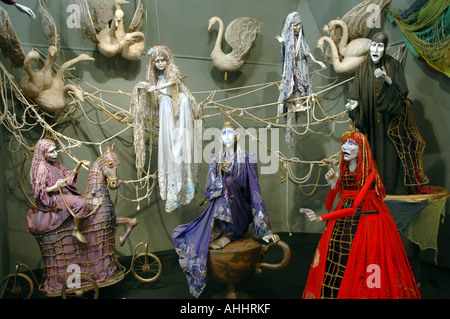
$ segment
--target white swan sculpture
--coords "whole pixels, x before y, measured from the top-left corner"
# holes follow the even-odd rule
[[[332,34],[337,26],[342,27],[342,36],[337,47],[336,43],[330,37],[324,36],[319,39],[317,46],[324,52],[324,43],[327,42],[331,48],[332,58],[331,62],[335,71],[341,74],[349,74],[355,72],[364,61],[368,58],[371,39],[365,38],[358,38],[348,42],[348,31],[347,24],[342,20],[337,19],[329,21],[329,24],[324,26],[323,29],[326,33]]]
[[[208,30],[217,23],[219,24],[219,29],[214,47],[210,55],[211,58],[215,66],[221,71],[225,71],[225,81],[227,78],[227,72],[237,71],[244,63],[245,59],[242,58],[250,49],[255,39],[257,34],[260,30],[261,23],[255,19],[247,17],[241,17],[234,20],[229,24],[225,32],[225,39],[232,48],[232,51],[228,53],[224,53],[222,49],[222,40],[224,32],[224,25],[222,19],[214,15],[209,21]]]
[[[144,33],[140,31],[145,15],[145,11],[143,8],[142,2],[138,0],[132,21],[129,26],[128,33],[125,31],[123,19],[124,13],[120,6],[130,3],[125,0],[114,0],[114,11],[112,14],[110,26],[103,26],[97,35],[96,28],[90,14],[88,0],[77,0],[77,3],[81,9],[81,20],[87,36],[90,40],[96,43],[101,54],[107,57],[115,56],[119,54],[124,58],[128,60],[138,60],[141,56],[145,48],[145,37]]]
[[[61,112],[66,108],[68,104],[68,100],[67,98],[68,92],[73,92],[78,99],[84,101],[83,91],[78,88],[74,85],[70,84],[65,84],[64,79],[64,74],[67,69],[73,65],[81,61],[91,61],[96,60],[86,54],[80,54],[80,55],[62,64],[58,70],[53,78],[51,87],[47,89],[41,91],[39,95],[33,98],[37,105],[42,109],[46,111],[53,112]]]
[[[38,63],[40,55],[37,51],[33,50],[28,53],[25,58],[23,64],[23,69],[28,73],[21,80],[19,84],[24,93],[28,96],[32,98],[38,96],[42,91],[51,87],[53,83],[52,68],[54,62],[58,55],[58,49],[54,46],[50,46],[48,50],[48,54],[44,63],[41,69],[37,70],[32,68],[31,63],[32,62]]]

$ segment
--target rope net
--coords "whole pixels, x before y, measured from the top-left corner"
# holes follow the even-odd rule
[[[131,100],[134,94],[120,90],[113,91],[98,88],[67,72],[66,81],[76,86],[84,92],[84,102],[73,99],[64,111],[56,115],[47,113],[36,107],[35,103],[23,94],[13,77],[0,62],[1,94],[3,105],[0,115],[0,123],[11,133],[10,150],[16,151],[23,147],[31,151],[35,141],[28,141],[26,137],[29,131],[42,131],[42,138],[46,134],[51,134],[62,149],[75,161],[79,161],[70,150],[83,146],[98,147],[101,153],[102,145],[117,138],[124,137],[129,140],[135,127],[135,116],[141,112],[148,117],[143,118],[144,131],[134,143],[141,143],[142,152],[147,152],[147,168],[142,170],[136,179],[121,180],[122,187],[133,187],[135,194],[134,198],[118,193],[122,199],[138,203],[138,211],[140,202],[146,199],[150,202],[150,197],[156,185],[157,171],[151,172],[151,147],[145,148],[144,139],[150,139],[150,147],[157,134],[157,123],[149,110],[126,110],[114,102],[121,96]],[[343,80],[339,77],[327,77],[319,71],[311,72],[311,83],[317,75],[331,83],[316,88],[319,92],[289,101],[297,106],[288,112],[303,111],[299,121],[288,124],[276,121],[280,118],[284,118],[287,114],[264,116],[258,114],[276,114],[278,102],[275,93],[273,102],[239,107],[231,106],[233,102],[245,96],[250,96],[278,86],[279,82],[263,83],[241,87],[218,90],[191,92],[196,96],[205,97],[195,108],[196,112],[195,117],[202,123],[221,117],[229,119],[238,127],[245,131],[250,137],[264,147],[270,155],[279,165],[282,181],[288,180],[294,184],[306,195],[312,195],[318,186],[328,186],[319,184],[321,168],[328,165],[337,165],[338,152],[327,158],[312,160],[286,156],[281,150],[272,150],[265,141],[260,140],[253,130],[248,129],[248,123],[255,123],[255,126],[265,126],[267,130],[278,128],[285,130],[289,127],[295,136],[304,136],[308,134],[314,134],[328,137],[333,135],[338,125],[345,125],[346,131],[351,123],[346,110],[333,114],[328,114],[322,106],[319,97],[351,81],[353,77]],[[109,137],[100,141],[92,141],[82,140],[67,136],[55,129],[57,124],[66,122],[72,117],[80,117],[80,111],[86,124],[103,127],[108,121],[115,130]],[[93,120],[92,110],[105,114],[102,120]],[[302,187],[313,186],[314,190],[306,194]],[[422,146],[412,158],[420,159]],[[304,176],[297,176],[295,172],[307,171]],[[225,97],[217,98],[218,93],[224,93]],[[313,171],[319,171],[317,177],[313,176]],[[143,161],[136,166],[144,167]],[[37,50],[43,59],[45,55]],[[305,169],[297,169],[299,165]],[[232,94],[237,90],[239,94]],[[112,97],[105,100],[105,96]]]
[[[115,254],[115,240],[116,226],[114,213],[111,215],[108,209],[83,219],[80,228],[85,236],[89,240],[89,244],[83,244],[77,241],[72,235],[73,227],[73,218],[68,218],[64,223],[54,230],[43,234],[34,234],[40,248],[43,259],[44,269],[43,279],[38,288],[48,296],[59,296],[63,287],[68,280],[72,273],[68,271],[72,265],[77,265],[77,269],[72,269],[79,271],[79,274],[88,276],[95,280],[100,287],[115,283],[124,273],[124,268],[119,262]],[[82,287],[91,283],[83,280],[80,283]],[[76,287],[68,287],[68,292],[72,288]]]

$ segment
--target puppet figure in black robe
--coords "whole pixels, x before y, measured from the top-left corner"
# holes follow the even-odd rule
[[[391,121],[405,109],[408,90],[403,68],[399,61],[385,53],[388,43],[388,36],[382,32],[378,32],[373,36],[370,48],[370,57],[356,71],[350,98],[346,106],[349,111],[349,116],[353,121],[357,129],[367,136],[387,194],[408,194],[415,190],[404,185],[404,168],[398,154],[396,147],[389,137],[388,132]]]

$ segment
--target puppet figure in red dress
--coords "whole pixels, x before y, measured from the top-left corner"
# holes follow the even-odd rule
[[[321,298],[366,299],[397,299],[420,298],[420,294],[411,269],[396,225],[384,201],[385,191],[369,146],[366,136],[359,132],[351,131],[343,134],[341,138],[341,159],[338,174],[332,168],[325,176],[331,187],[326,200],[326,209],[331,212],[322,216],[317,216],[314,211],[304,208],[300,209],[311,222],[328,222],[316,250],[302,298],[306,299]],[[332,208],[336,195],[340,197],[334,211]]]

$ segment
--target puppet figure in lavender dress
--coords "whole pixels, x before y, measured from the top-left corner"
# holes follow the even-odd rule
[[[27,214],[27,230],[35,234],[41,234],[55,229],[61,225],[71,214],[68,208],[74,213],[74,229],[72,235],[82,243],[88,243],[88,241],[79,228],[80,223],[82,218],[90,213],[90,206],[85,200],[81,198],[81,193],[77,190],[75,186],[78,180],[78,171],[82,165],[89,165],[89,161],[79,161],[74,170],[70,171],[61,165],[57,160],[57,152],[55,144],[52,140],[46,139],[42,139],[36,144],[30,171],[30,178],[36,207],[32,207]]]
[[[173,232],[172,237],[179,259],[180,266],[186,274],[191,294],[195,297],[199,296],[206,285],[208,249],[221,249],[231,242],[243,238],[249,227],[249,223],[253,223],[252,234],[267,241],[278,241],[278,236],[273,234],[271,228],[268,216],[260,190],[256,159],[254,154],[240,150],[236,142],[236,135],[231,123],[227,121],[222,130],[223,149],[212,155],[207,175],[207,181],[205,197],[209,202],[208,208],[197,218],[191,223],[178,226]]]
[[[287,127],[286,132],[286,140],[287,144],[291,149],[293,146],[293,138],[291,126],[292,122],[292,116],[298,117],[296,112],[307,110],[302,105],[301,97],[307,97],[313,93],[309,75],[309,70],[307,62],[307,57],[309,57],[323,68],[326,67],[324,63],[316,60],[310,51],[310,49],[305,39],[302,21],[298,12],[292,12],[286,17],[282,31],[281,36],[275,36],[276,40],[281,44],[282,68],[282,77],[279,89],[280,92],[278,100],[278,116],[286,114]]]

